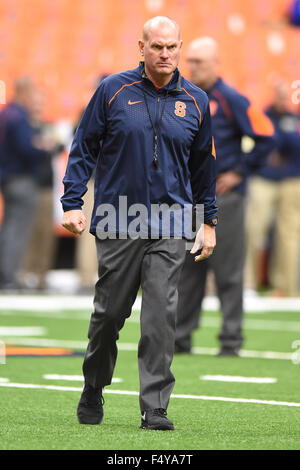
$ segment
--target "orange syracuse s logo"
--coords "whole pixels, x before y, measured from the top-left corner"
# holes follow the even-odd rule
[[[174,111],[175,115],[176,115],[180,117],[185,117],[186,113],[186,105],[185,103],[180,101],[176,101],[175,104],[175,109]]]

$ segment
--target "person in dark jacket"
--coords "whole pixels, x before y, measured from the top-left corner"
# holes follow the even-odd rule
[[[248,99],[224,82],[218,75],[218,46],[215,40],[207,37],[194,40],[189,46],[187,52],[187,61],[192,82],[203,89],[208,95],[212,119],[212,127],[217,155],[217,174],[216,189],[220,220],[216,230],[217,240],[217,247],[210,259],[200,264],[194,263],[193,257],[187,253],[178,288],[179,294],[176,333],[176,341],[175,352],[180,353],[190,353],[192,346],[192,333],[198,326],[202,303],[205,293],[207,274],[209,270],[213,270],[218,295],[223,318],[222,328],[218,338],[221,344],[220,355],[238,355],[242,344],[244,247],[244,195],[247,176],[261,165],[272,147],[273,126],[269,119],[255,108]],[[243,136],[248,137],[247,153],[240,151]]]
[[[40,143],[34,143],[34,130],[31,124],[30,112],[35,100],[36,89],[29,77],[25,77],[17,80],[15,84],[15,93],[13,101],[6,106],[0,114],[0,181],[4,204],[4,214],[0,234],[0,290],[13,290],[21,288],[18,278],[19,268],[21,267],[36,209],[38,194],[38,184],[40,165],[49,153]]]
[[[64,149],[55,132],[55,124],[44,121],[44,110],[46,102],[46,96],[42,90],[36,90],[35,97],[32,103],[31,112],[31,125],[34,131],[34,139],[43,143],[47,142],[53,144],[53,150],[44,158],[40,161],[38,183],[39,187],[37,208],[27,247],[21,272],[23,273],[22,279],[26,287],[32,289],[45,290],[47,285],[46,280],[47,274],[52,265],[56,240],[53,228],[49,230],[49,224],[53,225],[54,212],[53,203],[53,192],[54,182],[53,161]]]
[[[210,256],[215,245],[215,230],[210,221],[216,218],[215,175],[216,161],[211,130],[209,104],[206,94],[182,77],[177,67],[182,43],[178,25],[167,17],[156,17],[145,23],[139,47],[144,60],[135,69],[111,75],[101,83],[87,107],[75,134],[64,179],[65,191],[61,199],[64,211],[63,226],[77,234],[81,234],[87,224],[82,209],[82,197],[86,190],[86,185],[95,167],[95,201],[90,230],[96,237],[99,266],[99,279],[95,287],[94,308],[88,333],[89,341],[83,364],[85,384],[77,410],[79,422],[85,424],[99,424],[103,417],[102,395],[104,386],[110,385],[116,361],[119,332],[130,313],[140,286],[142,287],[141,334],[138,350],[140,385],[140,407],[142,415],[141,428],[171,430],[175,428],[166,413],[175,378],[170,368],[174,352],[175,320],[177,305],[177,285],[185,254],[185,237],[189,238],[191,233],[188,227],[175,223],[170,228],[164,221],[162,211],[171,206],[175,222],[182,218],[185,206],[193,208],[204,205],[204,238],[202,254],[198,255],[202,234],[199,228],[192,252],[196,262]]]

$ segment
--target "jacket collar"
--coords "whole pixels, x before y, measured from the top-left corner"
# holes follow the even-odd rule
[[[165,86],[159,89],[162,90],[167,90],[170,92],[178,92],[182,91],[181,82],[182,77],[178,68],[176,68],[173,74],[171,81]],[[139,70],[142,78],[148,82],[150,82],[154,88],[153,82],[152,84],[151,80],[147,77],[145,70],[145,64],[142,60],[139,64]]]
[[[223,83],[223,80],[219,77],[218,77],[211,87],[210,86],[207,90],[203,90],[207,93],[209,93]]]

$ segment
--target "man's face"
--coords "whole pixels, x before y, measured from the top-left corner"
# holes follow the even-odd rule
[[[168,75],[174,72],[177,66],[179,61],[182,42],[179,38],[177,30],[174,28],[167,28],[163,29],[153,28],[148,33],[148,38],[144,41],[140,41],[139,44],[141,50],[144,56],[146,66],[151,73],[162,75]]]
[[[189,78],[191,82],[197,85],[208,83],[213,80],[216,74],[216,60],[214,56],[207,51],[203,49],[199,48],[190,47],[187,52],[186,57],[186,62],[188,67],[189,73]]]
[[[288,106],[289,92],[288,85],[285,83],[280,83],[275,85],[274,90],[274,99],[273,104],[275,107],[279,112],[283,112],[287,110]]]

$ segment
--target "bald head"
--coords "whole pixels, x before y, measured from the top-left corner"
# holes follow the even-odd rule
[[[146,22],[143,28],[143,38],[139,42],[140,52],[144,59],[146,73],[148,77],[156,86],[160,87],[164,86],[170,81],[179,61],[182,42],[180,39],[180,28],[176,22],[167,17],[158,16],[151,19]]]
[[[165,33],[169,33],[177,35],[177,39],[180,40],[180,28],[178,24],[173,20],[167,17],[163,16],[159,16],[152,18],[145,23],[143,27],[143,41],[148,41],[150,37],[158,32]]]
[[[14,83],[14,91],[16,96],[20,95],[21,94],[26,93],[30,90],[32,89],[33,85],[32,81],[30,77],[25,76],[17,79],[16,80]]]
[[[211,59],[213,59],[217,61],[218,57],[218,43],[213,38],[206,36],[208,37],[201,37],[194,40],[188,45],[188,52],[195,54],[196,54],[201,57],[205,57]]]
[[[194,40],[189,44],[187,49],[186,58],[190,74],[190,79],[193,83],[202,88],[205,89],[209,88],[217,78],[218,56],[218,44],[212,37],[201,37]]]
[[[35,87],[30,77],[26,76],[17,79],[14,83],[14,101],[18,103],[27,109],[29,109],[31,104],[32,97],[35,90]]]
[[[276,109],[279,112],[283,112],[287,110],[288,109],[289,91],[289,85],[286,81],[279,79],[273,84],[273,105]]]

